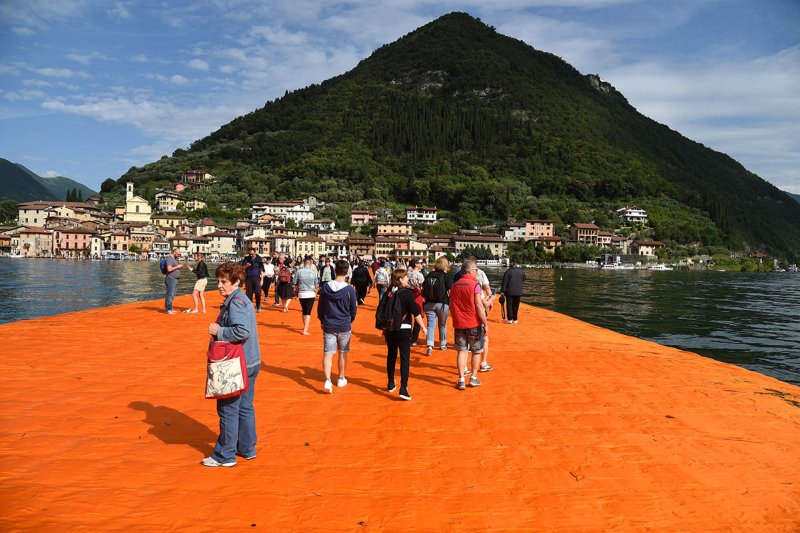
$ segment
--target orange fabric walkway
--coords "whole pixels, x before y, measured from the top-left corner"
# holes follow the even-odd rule
[[[143,302],[0,325],[7,346],[2,361],[0,467],[0,530],[161,530],[213,531],[255,527],[264,530],[400,530],[603,531],[607,530],[754,531],[798,531],[800,527],[800,388],[761,375],[678,350],[620,335],[552,312],[522,305],[519,325],[502,325],[497,308],[492,317],[490,360],[497,369],[481,375],[483,387],[456,391],[453,350],[425,357],[421,346],[412,351],[411,403],[385,393],[385,349],[374,327],[374,292],[355,323],[347,387],[322,395],[321,332],[314,317],[310,337],[302,337],[298,302],[285,314],[270,307],[258,315],[263,362],[255,397],[259,438],[258,458],[231,468],[204,468],[198,462],[211,452],[218,424],[214,402],[203,399],[205,332],[222,298],[209,291],[212,307],[207,315],[163,315],[161,301]],[[176,299],[177,310],[190,305],[190,296]]]

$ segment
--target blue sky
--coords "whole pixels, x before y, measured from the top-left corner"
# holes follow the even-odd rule
[[[322,1],[302,0],[212,0],[189,2],[166,0],[0,0],[0,157],[22,164],[41,175],[65,175],[97,189],[104,178],[117,178],[130,167],[153,161],[206,135],[232,119],[264,105],[266,101],[349,70],[375,49],[448,12],[465,11],[540,50],[556,53],[584,73],[596,73],[619,89],[640,112],[718,151],[728,153],[753,172],[782,189],[800,194],[800,0],[507,0],[481,1],[375,0]]]

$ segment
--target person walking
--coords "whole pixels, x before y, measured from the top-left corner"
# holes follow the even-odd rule
[[[204,295],[208,280],[209,274],[207,266],[200,253],[195,253],[194,257],[196,262],[195,267],[191,270],[195,273],[197,280],[194,286],[192,294],[194,305],[193,309],[187,310],[184,312],[191,313],[198,313],[198,309],[200,302],[202,305],[202,313],[206,313],[206,307]]]
[[[424,305],[424,299],[422,293],[422,287],[424,280],[424,276],[422,273],[422,263],[416,259],[412,259],[409,263],[408,273],[409,287],[413,292],[414,298],[420,310],[422,310]],[[415,322],[413,326],[411,342],[412,340],[412,346],[417,346],[418,344],[420,329],[419,325]]]
[[[333,393],[331,377],[333,355],[338,352],[338,374],[337,387],[341,388],[347,385],[346,373],[347,359],[350,348],[352,323],[355,319],[357,312],[357,296],[353,287],[349,286],[345,280],[349,267],[346,260],[338,260],[335,265],[335,279],[323,284],[320,290],[317,316],[321,323],[323,331],[323,369],[325,380],[323,387],[324,392]]]
[[[219,292],[225,299],[216,322],[209,324],[208,333],[217,341],[236,343],[241,343],[245,354],[248,386],[244,393],[235,397],[217,400],[217,411],[219,418],[220,433],[211,455],[202,460],[203,465],[209,467],[232,467],[236,465],[236,454],[249,461],[256,457],[257,435],[253,403],[255,387],[261,364],[259,341],[254,310],[252,304],[241,291],[241,285],[245,279],[245,272],[238,263],[228,262],[219,266],[215,271]]]
[[[294,290],[292,282],[293,276],[293,260],[288,260],[283,262],[283,264],[278,271],[277,275],[278,279],[278,286],[276,290],[276,294],[283,302],[283,312],[288,312],[289,305],[294,295]]]
[[[275,280],[275,274],[276,270],[274,265],[271,260],[269,260],[264,262],[264,269],[262,277],[262,284],[263,298],[266,303],[269,299],[269,291],[271,287]]]
[[[476,278],[478,270],[476,263],[470,259],[463,261],[460,279],[454,283],[450,290],[450,303],[455,332],[454,347],[458,351],[457,360],[457,367],[458,375],[457,388],[463,391],[466,387],[465,381],[467,358],[468,353],[472,352],[472,365],[473,371],[480,367],[485,335],[488,334],[488,322],[482,297],[482,289],[480,283]],[[481,386],[481,382],[477,376],[477,372],[473,372],[469,383],[471,387]]]
[[[173,301],[175,297],[180,276],[183,269],[187,268],[187,265],[179,263],[180,254],[180,248],[174,247],[171,252],[166,258],[166,265],[165,286],[166,290],[165,297],[165,314],[173,314],[177,313],[173,309]]]
[[[439,345],[441,351],[447,350],[447,320],[449,313],[449,292],[454,282],[450,272],[450,264],[447,258],[443,256],[436,260],[433,270],[425,277],[422,287],[425,302],[423,307],[427,320],[427,331],[426,342],[427,348],[426,355],[432,355],[435,338],[435,333],[438,323]]]
[[[256,252],[256,248],[250,248],[248,255],[243,258],[240,264],[245,270],[245,277],[246,293],[251,302],[255,293],[256,312],[261,312],[261,303],[262,275],[264,271],[263,259]]]
[[[410,370],[410,354],[412,327],[412,321],[417,322],[422,330],[427,334],[427,329],[422,320],[420,310],[414,299],[413,293],[409,288],[407,271],[403,269],[395,269],[392,274],[391,283],[391,289],[387,290],[385,298],[398,298],[399,313],[403,318],[399,329],[383,331],[387,348],[387,392],[393,392],[396,388],[396,383],[394,378],[397,359],[399,352],[400,360],[401,381],[399,395],[402,400],[410,401],[411,397],[408,390],[408,385]]]
[[[501,284],[501,293],[505,296],[506,304],[506,318],[508,324],[518,323],[518,312],[521,298],[524,288],[524,282],[526,278],[524,271],[519,267],[517,263],[512,262],[509,269],[504,272]]]
[[[297,295],[302,309],[303,335],[309,335],[308,329],[314,302],[316,298],[316,291],[319,285],[319,278],[313,264],[313,258],[307,257],[304,262],[304,266],[294,274],[293,281],[297,288]]]
[[[372,280],[369,269],[366,265],[366,261],[361,261],[352,273],[351,283],[355,289],[359,305],[363,304],[369,288],[372,283]]]
[[[280,297],[279,290],[280,282],[278,278],[280,272],[286,265],[286,261],[284,253],[278,254],[277,252],[273,254],[273,258],[272,262],[275,269],[276,283],[275,291],[274,302],[273,306],[276,307],[280,306]]]
[[[374,274],[374,284],[378,292],[379,302],[384,296],[390,285],[390,275],[384,260],[381,260],[379,267]]]
[[[321,283],[322,284],[326,283],[331,280],[335,279],[334,265],[332,263],[330,257],[326,257],[322,265],[320,273]]]

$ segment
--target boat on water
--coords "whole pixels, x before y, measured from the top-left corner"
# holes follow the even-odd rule
[[[601,270],[634,270],[636,266],[629,264],[624,264],[620,262],[615,262],[611,263],[607,263],[601,264]]]
[[[792,264],[788,266],[786,270],[789,272],[796,272],[800,271],[798,268],[799,267],[795,264]]]
[[[664,271],[672,271],[673,267],[663,264],[659,263],[659,264],[652,265],[647,267],[647,270]]]

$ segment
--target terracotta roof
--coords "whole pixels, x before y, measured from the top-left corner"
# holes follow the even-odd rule
[[[638,240],[633,243],[640,246],[666,246],[663,242],[655,240]]]
[[[590,223],[576,223],[572,226],[578,229],[595,229],[599,230],[599,227],[594,224]]]
[[[208,237],[225,237],[236,238],[235,234],[231,234],[226,232],[219,231],[215,231],[215,232],[207,234],[205,235]]]
[[[27,227],[19,231],[20,234],[51,234],[51,231],[36,227]]]

